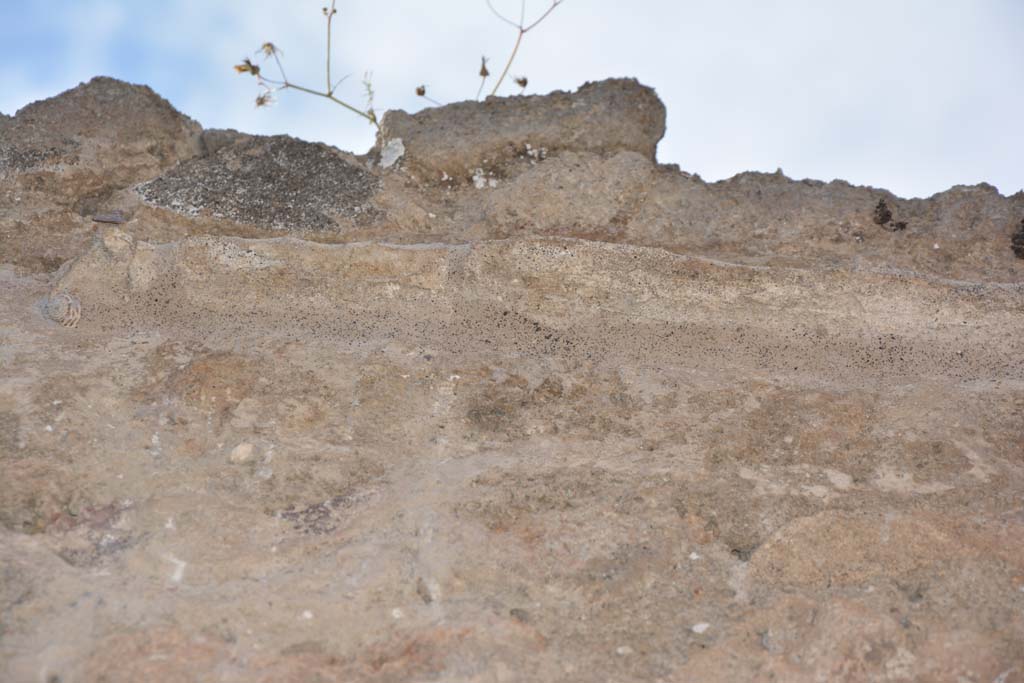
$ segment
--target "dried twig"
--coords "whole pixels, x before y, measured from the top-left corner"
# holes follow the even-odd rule
[[[379,124],[374,107],[374,91],[371,80],[372,73],[367,71],[362,82],[367,103],[365,111],[339,98],[334,94],[349,75],[332,82],[331,58],[333,17],[337,13],[336,0],[331,0],[330,6],[322,7],[326,22],[325,90],[321,91],[294,83],[288,78],[280,58],[281,50],[271,42],[264,43],[259,51],[263,52],[265,60],[273,58],[281,78],[270,78],[261,73],[261,67],[246,58],[234,67],[238,73],[248,73],[255,76],[260,86],[266,89],[255,99],[258,108],[274,102],[273,94],[279,90],[291,89],[327,99],[362,117],[378,128]],[[532,23],[526,24],[526,0],[520,0],[520,16],[518,22],[509,19],[496,10],[491,0],[485,0],[490,11],[500,20],[516,29],[518,34],[511,53],[490,95],[496,95],[508,73],[520,47],[524,35],[545,20],[565,0],[551,0],[551,5]],[[482,56],[479,74],[481,79],[476,98],[480,98],[490,73],[487,67],[487,58]],[[436,105],[441,104],[426,95],[426,85],[421,85],[416,90],[416,94]],[[515,81],[524,93],[528,81],[525,76],[518,76]]]
[[[379,127],[373,105],[375,96],[375,92],[372,85],[372,72],[368,71],[364,73],[364,77],[362,83],[364,87],[364,93],[367,103],[367,114],[373,124]]]
[[[476,98],[478,101],[482,92],[487,78],[489,77],[490,73],[487,67],[487,57],[481,57],[481,67],[479,73],[481,77],[481,81]]]
[[[507,74],[517,54],[524,35],[545,20],[564,0],[551,0],[551,6],[537,19],[528,25],[525,24],[525,0],[520,1],[520,18],[518,23],[506,17],[497,11],[490,0],[485,0],[488,7],[497,18],[515,28],[518,33],[513,49],[497,82],[491,92],[492,96],[496,94]]]
[[[427,85],[421,85],[416,88],[416,94],[421,97],[428,101],[437,106],[442,106],[441,103],[427,95]]]
[[[257,106],[263,106],[272,102],[272,93],[283,89],[293,89],[327,99],[366,119],[375,126],[379,126],[373,106],[373,91],[369,81],[369,72],[364,80],[364,86],[368,101],[368,108],[364,111],[335,96],[336,89],[348,78],[347,74],[336,82],[331,81],[331,44],[333,16],[337,13],[336,0],[332,0],[330,7],[322,8],[327,22],[326,85],[326,90],[320,91],[297,84],[289,80],[279,57],[281,52],[273,43],[267,42],[260,49],[267,58],[273,58],[280,74],[280,79],[270,78],[262,74],[259,66],[254,64],[247,58],[234,67],[240,73],[249,73],[256,77],[259,84],[267,90],[256,98]]]

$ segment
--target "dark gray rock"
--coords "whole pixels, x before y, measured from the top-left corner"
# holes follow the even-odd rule
[[[286,136],[263,137],[239,135],[235,140],[228,130],[224,135],[211,137],[205,144],[215,152],[191,160],[138,187],[138,193],[147,202],[188,215],[217,217],[257,226],[294,231],[325,231],[337,228],[337,216],[362,222],[376,211],[368,203],[378,185],[377,178],[361,167],[349,161],[337,150],[326,145],[306,142]]]

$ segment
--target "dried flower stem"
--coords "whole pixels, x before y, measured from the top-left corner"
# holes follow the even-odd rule
[[[491,75],[487,67],[487,56],[481,56],[481,67],[479,73],[481,77],[481,82],[475,99],[479,100],[487,79]]]
[[[342,106],[372,123],[377,126],[376,117],[370,113],[361,110],[337,98],[330,93],[321,92],[292,83],[286,81],[282,82],[274,81],[270,79],[262,78],[260,80],[278,84],[278,89],[293,89],[313,95],[323,97]]]
[[[527,26],[525,22],[525,0],[521,0],[521,8],[520,19],[518,23],[511,20],[499,13],[494,7],[491,0],[486,0],[487,5],[494,15],[517,30],[518,34],[513,49],[497,82],[491,92],[491,96],[496,95],[516,56],[524,35],[545,20],[564,0],[552,0],[551,5],[539,18]]]
[[[335,5],[337,0],[332,0],[330,8],[327,13],[326,63],[326,86],[328,95],[333,93],[331,77],[331,31],[333,15],[336,13]]]
[[[264,53],[273,57],[281,75],[281,79],[274,79],[263,76],[259,69],[247,60],[235,70],[251,73],[257,77],[259,83],[269,91],[290,89],[325,98],[360,116],[379,128],[379,124],[372,105],[373,92],[367,79],[364,83],[368,97],[368,109],[364,111],[338,98],[334,94],[339,85],[349,77],[343,77],[333,84],[331,80],[331,54],[332,20],[336,10],[336,0],[332,0],[330,7],[323,10],[327,21],[326,87],[324,92],[293,83],[288,78],[278,54],[279,50],[271,43],[266,43],[262,48]]]
[[[506,76],[521,44],[523,36],[525,32],[520,30],[508,61],[497,82],[491,93],[492,96],[497,94],[498,89]]]
[[[273,102],[273,93],[278,90],[291,89],[327,99],[364,118],[379,129],[380,125],[374,109],[374,92],[368,71],[363,80],[365,97],[367,101],[365,111],[335,96],[337,89],[349,76],[344,76],[336,82],[332,82],[331,58],[333,17],[337,13],[336,0],[332,0],[329,7],[323,7],[326,23],[325,90],[321,91],[300,85],[289,80],[279,56],[280,50],[271,42],[264,43],[260,50],[267,58],[272,56],[280,74],[280,79],[269,78],[262,74],[260,67],[247,58],[233,68],[239,73],[248,73],[256,77],[257,82],[266,90],[256,98],[257,107],[261,107]],[[490,0],[485,1],[491,12],[501,20],[516,29],[517,37],[510,55],[490,95],[496,95],[508,73],[521,45],[524,35],[545,20],[565,0],[550,0],[550,5],[533,23],[526,24],[526,0],[521,0],[519,21],[515,22],[499,13]],[[479,100],[490,74],[487,65],[487,58],[483,56],[479,74],[482,79],[476,96]],[[419,86],[416,93],[434,104],[441,105],[435,100],[426,96],[426,86]],[[525,75],[515,79],[524,93],[527,83]]]

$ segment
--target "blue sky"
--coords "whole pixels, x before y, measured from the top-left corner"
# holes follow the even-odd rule
[[[512,72],[530,77],[529,93],[575,88],[585,81],[632,75],[656,89],[668,108],[668,133],[659,148],[659,159],[715,181],[745,170],[775,171],[780,166],[787,175],[884,187],[904,196],[927,196],[956,184],[993,183],[1004,195],[1024,190],[1024,0],[706,0],[702,2],[567,0],[526,39]],[[321,0],[52,0],[0,0],[0,111],[10,114],[31,101],[56,94],[99,73],[149,85],[206,127],[228,127],[255,133],[286,133],[363,153],[373,143],[373,129],[330,102],[292,92],[282,93],[274,107],[257,110],[252,103],[258,91],[250,76],[237,76],[230,67],[269,39],[280,46],[291,79],[319,88],[323,79],[324,31]],[[358,102],[362,73],[372,70],[378,109],[415,110],[427,104],[413,93],[422,82],[441,103],[474,97],[481,54],[488,55],[494,72],[510,51],[516,33],[491,15],[483,0],[379,0],[373,3],[339,0],[335,28],[334,73],[352,75],[340,92]],[[527,0],[527,16],[543,12],[548,0]],[[496,6],[515,15],[519,0],[494,0]]]

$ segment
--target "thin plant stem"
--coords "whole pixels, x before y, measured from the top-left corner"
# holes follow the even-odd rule
[[[349,74],[339,79],[331,88],[330,92],[332,93],[337,90],[337,89],[341,84],[343,82],[349,78],[351,74]]]
[[[287,77],[285,71],[277,53],[276,48],[272,53],[284,81],[287,82]]]
[[[507,74],[516,55],[526,31],[520,29],[513,49],[507,62],[491,93],[491,96],[496,95],[500,86]]]
[[[486,0],[486,3],[494,15],[504,22],[517,29],[518,30],[522,28],[522,21],[518,24],[511,20],[505,17],[496,10],[493,5],[491,0]]]
[[[331,80],[331,28],[333,16],[336,12],[336,0],[332,0],[330,8],[326,9],[327,17],[326,91],[319,91],[296,84],[290,81],[287,76],[277,51],[271,44],[270,51],[281,75],[281,80],[269,78],[261,74],[257,74],[259,82],[269,89],[274,90],[292,89],[327,99],[364,118],[379,129],[379,123],[372,108],[368,111],[364,111],[334,96],[334,93],[338,87],[348,76],[343,77],[333,84]]]
[[[552,0],[552,4],[536,21],[522,29],[524,33],[530,31],[547,18],[564,0]]]
[[[273,57],[281,76],[279,80],[266,77],[261,74],[259,69],[247,58],[235,68],[241,73],[248,72],[256,76],[259,83],[269,91],[257,97],[257,105],[262,106],[268,103],[271,92],[275,90],[292,89],[329,100],[367,120],[379,129],[380,125],[373,107],[374,93],[368,75],[364,78],[368,106],[366,110],[362,110],[334,96],[337,89],[349,76],[344,76],[336,82],[332,82],[331,67],[332,27],[333,17],[336,12],[336,0],[331,0],[330,7],[324,9],[327,21],[326,34],[325,91],[320,91],[293,83],[288,77],[274,45],[267,42],[263,47],[263,51]],[[484,0],[492,13],[502,21],[516,29],[517,37],[510,55],[491,93],[492,96],[496,95],[508,73],[521,45],[524,35],[545,20],[564,0],[551,0],[551,5],[531,24],[525,25],[526,7],[526,0],[520,0],[520,15],[518,23],[502,15],[494,6],[492,0]],[[477,94],[477,100],[481,95],[489,75],[486,71],[486,58],[481,69],[481,81]],[[441,104],[428,96],[427,100],[436,105]]]
[[[265,87],[265,83],[269,83],[280,88],[285,86],[289,83],[285,80],[280,80],[268,78],[261,74],[259,77],[259,83]]]
[[[290,82],[281,70],[284,80],[280,80],[268,78],[260,74],[259,79],[261,83],[268,83],[274,85],[276,90],[287,89],[293,89],[310,94],[326,98],[338,104],[377,125],[376,117],[353,106],[337,98],[333,95],[333,91],[329,92],[324,92],[318,91]]]
[[[491,92],[491,96],[496,95],[516,56],[524,35],[545,20],[564,0],[552,0],[551,5],[540,17],[529,25],[525,27],[525,0],[521,0],[521,7],[520,20],[518,24],[504,16],[495,9],[491,0],[485,0],[492,13],[502,21],[513,27],[519,32],[512,51],[499,78]]]
[[[335,11],[336,0],[332,0],[330,9],[328,10],[327,17],[326,73],[326,84],[328,96],[333,93],[331,77],[331,31],[332,21]]]
[[[375,117],[337,98],[333,94],[318,91],[285,81],[280,89],[285,89],[290,88],[313,95],[323,97],[340,105],[354,113],[366,119],[375,125],[378,125]]]

